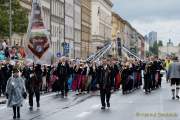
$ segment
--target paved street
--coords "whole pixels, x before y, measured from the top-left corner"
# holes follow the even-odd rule
[[[81,0],[0,0],[0,120],[25,120],[180,120],[180,95],[176,95],[180,90],[180,26],[179,28],[180,20],[179,9],[180,0]],[[48,91],[62,91],[59,93],[53,93]],[[168,84],[165,79],[172,80]],[[111,87],[116,91],[111,93]],[[151,91],[151,90],[159,87],[161,88]],[[103,109],[107,106],[111,108]],[[142,83],[141,78],[143,78],[143,87]],[[98,87],[100,91],[96,91]],[[87,89],[87,93],[83,92]],[[103,103],[107,100],[107,104]],[[11,106],[11,108],[6,107]]]
[[[69,98],[63,99],[59,97],[55,94],[51,94],[42,96],[41,103],[41,109],[37,111],[36,106],[33,111],[29,111],[27,101],[26,101],[24,106],[21,110],[21,114],[22,120],[79,120],[110,120],[108,119],[114,120],[118,120],[120,119],[127,120],[180,120],[180,105],[178,100],[174,101],[171,100],[171,94],[169,90],[169,85],[163,81],[163,86],[161,89],[154,91],[149,95],[145,95],[141,89],[131,94],[127,95],[122,95],[121,92],[117,92],[112,95],[111,104],[111,108],[105,111],[100,110],[100,101],[98,95],[83,95],[79,97],[73,94],[69,95]],[[1,105],[0,110],[0,120],[12,120],[12,110]]]

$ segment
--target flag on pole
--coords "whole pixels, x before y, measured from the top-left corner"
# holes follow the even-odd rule
[[[29,57],[31,58],[35,60],[33,61],[39,61],[43,62],[42,64],[47,63],[51,62],[45,59],[51,56],[46,57],[47,53],[48,55],[48,51],[50,47],[50,45],[49,34],[47,28],[45,26],[42,15],[42,8],[39,0],[33,0],[32,4],[31,17],[29,21],[29,24],[27,36],[28,44],[27,43],[28,53],[28,59]]]

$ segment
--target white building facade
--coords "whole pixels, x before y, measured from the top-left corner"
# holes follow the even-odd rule
[[[74,48],[73,46],[74,52],[74,58],[80,58],[81,56],[81,1],[79,0],[74,0]]]
[[[63,51],[65,52],[65,55],[71,57],[69,58],[73,58],[74,56],[74,47],[73,49],[74,45],[74,0],[65,0],[65,41],[69,47],[66,49],[68,49],[66,52],[65,48]]]
[[[93,50],[91,51],[95,52],[99,46],[100,47],[103,46],[106,41],[110,41],[112,36],[111,37],[112,23],[112,7],[113,5],[111,1],[109,0],[91,0],[91,4],[92,8],[91,6],[92,16],[92,44]]]
[[[159,57],[162,58],[166,58],[167,55],[174,55],[178,57],[180,57],[180,47],[178,46],[161,46],[163,47],[159,47]]]
[[[133,31],[130,25],[131,24],[125,24],[125,27],[123,33],[124,31],[124,40],[122,41],[124,41],[123,45],[128,48],[130,49],[130,42],[132,38],[131,35],[132,37]]]
[[[56,56],[59,56],[56,54],[61,53],[62,55],[63,48],[62,44],[64,41],[64,23],[65,25],[64,20],[64,0],[52,0],[51,7],[51,19],[49,16],[49,20],[48,17],[48,13],[49,15],[50,16],[50,14],[47,8],[46,12],[45,10],[42,11],[44,11],[44,15],[47,15],[44,20],[47,21],[44,23],[50,23],[48,27],[48,29],[51,29],[51,36],[52,48],[51,46],[54,56],[58,57]],[[47,0],[48,4],[49,3],[48,1],[50,0]],[[42,8],[44,9],[44,7]]]

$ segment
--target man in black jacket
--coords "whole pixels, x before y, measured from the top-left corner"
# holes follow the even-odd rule
[[[5,78],[3,70],[2,71],[3,66],[1,64],[0,69],[0,98],[1,96],[1,95],[5,95],[5,86],[6,88],[5,83]]]
[[[2,69],[2,73],[4,76],[2,87],[2,92],[5,93],[7,83],[8,79],[12,76],[12,73],[13,65],[11,65],[9,60],[7,60],[6,64],[0,69]]]
[[[59,85],[60,88],[62,97],[66,96],[67,98],[68,90],[68,83],[69,69],[69,65],[67,61],[66,62],[65,58],[62,58],[58,65],[57,69],[59,81],[60,83],[60,87]]]
[[[109,60],[107,61],[105,58],[102,62],[102,65],[99,66],[97,72],[97,80],[98,86],[100,89],[101,102],[102,106],[101,109],[105,109],[106,107],[106,105],[107,104],[108,109],[110,106],[111,88],[112,90],[113,84],[114,80],[113,82],[111,75],[112,76],[111,72],[112,70],[110,66],[107,62],[110,62],[109,61]],[[105,101],[106,99],[106,103],[105,103]]]
[[[29,90],[28,88],[29,96],[29,100],[30,110],[34,109],[33,108],[33,97],[35,93],[36,98],[37,108],[41,107],[40,106],[40,91],[42,83],[42,72],[41,65],[39,64],[37,64],[33,70],[30,76],[30,79],[28,84],[29,86],[28,85]]]

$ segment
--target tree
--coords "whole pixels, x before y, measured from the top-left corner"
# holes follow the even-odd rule
[[[153,54],[153,53],[149,51],[145,51],[146,57],[152,56]]]
[[[159,47],[163,46],[163,44],[162,40],[160,40],[159,39],[158,44]]]
[[[21,6],[19,2],[19,0],[12,0],[12,32],[15,33],[19,34],[20,33],[25,33],[27,31],[28,21],[28,12],[23,8]],[[9,37],[9,0],[0,0],[0,37]]]
[[[159,50],[158,52],[159,47],[157,42],[154,42],[153,46],[151,47],[150,48],[150,52],[152,52],[152,54],[158,56],[158,54]]]

